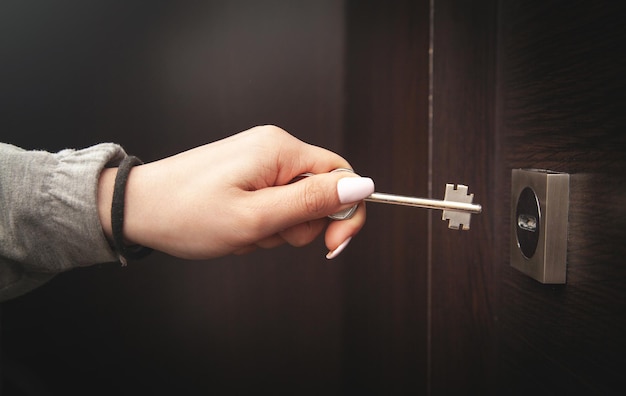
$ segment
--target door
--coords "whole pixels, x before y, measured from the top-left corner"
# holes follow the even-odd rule
[[[624,241],[626,237],[626,209],[623,204],[626,197],[626,79],[626,49],[622,16],[626,10],[621,2],[503,1],[499,4],[498,82],[496,139],[499,147],[495,163],[496,189],[502,198],[499,213],[506,219],[511,169],[533,167],[565,172],[571,174],[566,284],[557,286],[541,285],[507,266],[509,221],[498,222],[495,231],[501,236],[494,266],[498,267],[499,296],[497,313],[499,390],[512,389],[521,394],[533,391],[542,394],[566,393],[615,394],[622,392],[626,384],[623,373],[626,363],[626,265]]]
[[[623,39],[624,6],[616,2],[510,1],[469,3],[435,0],[434,5],[434,37],[432,156],[433,187],[460,175],[472,187],[485,211],[474,219],[472,229],[466,236],[441,232],[433,227],[432,240],[429,371],[430,391],[435,394],[560,394],[564,393],[619,394],[624,388],[623,370],[626,365],[626,343],[623,336],[626,325],[626,264],[624,247],[626,212],[623,204],[626,193],[626,79],[623,74],[626,50]],[[567,283],[563,285],[543,285],[510,267],[510,232],[511,170],[515,168],[540,168],[571,174],[567,258]]]
[[[368,229],[348,254],[347,307],[349,313],[345,377],[352,388],[383,393],[391,389],[432,394],[552,394],[571,393],[616,394],[624,389],[623,370],[626,366],[626,262],[624,258],[626,177],[626,87],[623,24],[624,7],[617,2],[511,1],[463,2],[436,0],[418,10],[395,5],[355,5],[348,8],[348,49],[348,71],[346,149],[359,166],[375,177],[379,189],[441,197],[445,182],[468,184],[484,213],[473,216],[471,230],[465,233],[448,231],[437,213],[414,213],[408,209],[368,206]],[[510,232],[511,170],[515,168],[542,168],[571,174],[566,285],[543,285],[510,267]],[[413,18],[413,28],[424,23],[424,12],[429,15],[429,43],[422,42],[425,32],[416,28],[411,35],[405,25]],[[429,47],[428,82],[424,63],[411,63],[406,53],[421,54]]]

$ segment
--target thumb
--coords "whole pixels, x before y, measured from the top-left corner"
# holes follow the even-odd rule
[[[267,225],[272,225],[275,230],[285,229],[294,225],[317,219],[323,218],[329,215],[350,207],[359,202],[374,192],[374,183],[371,178],[363,177],[347,172],[333,172],[324,174],[312,175],[291,184],[263,189],[255,191],[261,195],[257,198],[262,200],[262,207],[268,208],[265,215],[269,215],[266,221]]]

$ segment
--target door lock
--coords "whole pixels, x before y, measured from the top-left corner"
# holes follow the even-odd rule
[[[567,226],[569,203],[569,174],[533,169],[514,169],[512,173],[511,234],[511,265],[517,269],[542,283],[561,284],[566,282]]]

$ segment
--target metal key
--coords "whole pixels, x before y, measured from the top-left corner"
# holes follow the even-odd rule
[[[481,213],[482,209],[481,205],[472,203],[474,194],[468,194],[468,186],[462,185],[446,184],[444,200],[430,199],[375,192],[365,199],[365,201],[433,209],[438,209],[443,210],[442,220],[449,220],[448,228],[455,229],[469,230],[471,215]]]
[[[456,229],[469,230],[471,215],[481,213],[482,209],[481,205],[472,203],[474,194],[468,194],[468,186],[462,185],[446,184],[444,200],[430,199],[375,192],[365,199],[365,201],[416,207],[431,209],[438,209],[443,210],[442,216],[442,220],[449,220],[448,227],[452,229]],[[328,216],[328,217],[334,220],[345,220],[351,218],[356,211],[358,204]],[[304,177],[314,176],[314,173],[303,173],[294,178],[291,182],[297,181]],[[342,171],[354,173],[353,169],[339,168],[330,172],[340,172]]]

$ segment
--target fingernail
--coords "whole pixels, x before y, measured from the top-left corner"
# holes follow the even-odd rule
[[[374,192],[374,183],[371,178],[361,177],[347,177],[339,180],[337,184],[337,190],[340,202],[343,204],[356,202],[360,201],[370,195]]]
[[[333,259],[339,255],[351,241],[352,237],[348,237],[345,241],[340,244],[337,248],[327,253],[326,258],[330,260]]]

